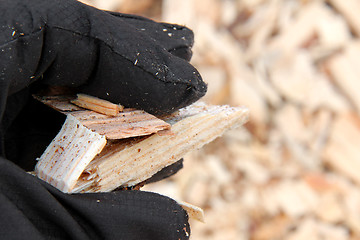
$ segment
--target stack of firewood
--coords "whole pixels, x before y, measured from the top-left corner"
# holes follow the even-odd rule
[[[158,20],[186,25],[195,31],[195,43],[192,63],[198,68],[209,88],[205,101],[209,103],[249,107],[251,114],[250,121],[245,128],[230,131],[226,136],[187,156],[184,169],[174,177],[156,184],[149,185],[143,189],[160,192],[202,207],[205,212],[205,223],[191,222],[193,239],[360,239],[360,38],[360,0],[182,0],[102,1],[88,0],[87,3],[112,10],[138,14]]]

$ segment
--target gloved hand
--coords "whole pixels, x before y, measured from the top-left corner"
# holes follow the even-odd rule
[[[142,109],[155,114],[170,113],[197,100],[205,94],[206,86],[195,68],[186,61],[190,60],[194,34],[188,29],[181,26],[155,22],[141,17],[101,11],[73,0],[0,0],[0,7],[0,203],[0,239],[188,239],[189,227],[185,211],[171,199],[157,194],[138,191],[118,191],[110,193],[86,194],[65,194],[24,171],[32,168],[35,157],[38,157],[60,128],[63,119],[61,115],[48,109],[34,101],[31,96],[33,92],[48,86],[61,86],[70,87],[76,92],[82,92],[125,105]]]

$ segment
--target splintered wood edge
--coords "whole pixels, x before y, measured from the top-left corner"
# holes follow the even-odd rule
[[[105,147],[103,152],[92,161],[85,170],[85,172],[74,189],[74,192],[107,192],[119,187],[126,187],[133,186],[149,178],[163,168],[175,162],[182,157],[188,152],[199,148],[220,136],[226,131],[230,129],[244,124],[248,119],[249,111],[244,108],[234,108],[227,106],[208,106],[204,104],[196,104],[183,109],[166,120],[173,123],[172,128],[173,135],[163,135],[155,134],[143,139],[138,140],[135,144],[131,142],[123,142]]]
[[[107,142],[105,137],[98,134],[83,126],[75,117],[68,115],[66,120],[56,137],[55,137],[39,159],[35,167],[35,172],[37,176],[65,193],[71,192],[81,174],[89,163],[96,155],[102,151]]]
[[[114,117],[98,113],[94,111],[81,108],[71,103],[74,98],[73,96],[68,96],[64,95],[58,96],[41,96],[33,95],[34,98],[48,106],[66,115],[71,115],[77,118],[84,126],[101,135],[105,135],[107,139],[119,139],[149,135],[164,130],[170,130],[171,125],[153,115],[141,110],[129,108],[124,109]],[[81,94],[79,94],[80,99],[84,99],[88,102],[93,102],[97,103],[100,101],[102,105],[111,106],[116,105],[104,100]],[[164,132],[164,134],[171,134],[171,132]],[[103,103],[104,101],[108,103]]]
[[[32,95],[34,99],[35,99],[61,113],[65,114],[68,112],[82,110],[84,109],[75,105],[70,103],[73,99],[74,101],[74,96],[67,95],[55,96],[48,96]]]
[[[163,130],[171,128],[171,125],[160,119],[152,115],[147,113],[142,110],[130,109],[126,109],[115,117],[111,117],[91,111],[75,111],[69,113],[78,119],[83,125],[96,132],[102,135],[105,135],[107,139],[119,139],[149,135],[157,132]]]
[[[115,104],[110,102],[106,100],[100,99],[96,97],[87,95],[85,94],[77,94],[77,98],[70,102],[80,107],[100,113],[110,116],[115,116],[121,111],[125,108],[121,105]]]

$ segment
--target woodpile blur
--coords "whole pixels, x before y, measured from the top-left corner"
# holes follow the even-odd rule
[[[195,37],[194,55],[192,61],[208,84],[209,90],[204,100],[209,103],[249,107],[251,114],[250,120],[245,128],[230,131],[226,136],[185,157],[183,170],[170,179],[149,185],[145,189],[165,194],[201,207],[205,210],[205,223],[191,222],[192,239],[286,239],[296,240],[309,239],[360,239],[360,146],[360,52],[360,0],[161,0],[109,0],[105,1],[87,0],[86,3],[105,9],[142,15],[161,21],[183,24],[193,29]]]

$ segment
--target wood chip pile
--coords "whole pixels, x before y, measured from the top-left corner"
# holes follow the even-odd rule
[[[163,21],[184,24],[195,31],[194,55],[192,62],[198,69],[209,86],[208,94],[203,100],[213,104],[243,105],[249,108],[251,113],[250,121],[245,128],[234,130],[199,151],[185,157],[185,168],[174,177],[156,184],[151,184],[144,188],[166,194],[204,208],[206,223],[192,222],[192,239],[289,239],[293,240],[324,239],[360,239],[360,38],[360,0],[168,0],[114,1],[88,1],[89,3],[102,8],[139,14]]]

